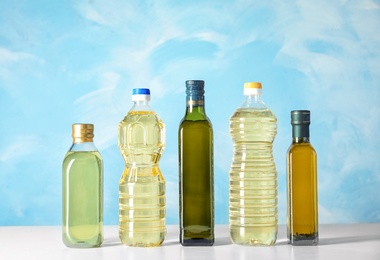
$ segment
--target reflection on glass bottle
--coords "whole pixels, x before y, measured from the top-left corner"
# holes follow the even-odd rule
[[[103,208],[102,204],[103,200],[103,172],[102,159],[100,154],[93,143],[93,134],[94,126],[91,124],[72,124],[72,130],[73,144],[63,160],[62,191],[62,219],[63,241],[66,246],[71,247],[99,247],[103,240]]]
[[[180,243],[184,246],[211,246],[214,242],[214,226],[213,161],[213,132],[211,123],[205,112],[204,95],[204,81],[198,80],[188,80],[186,83],[186,92],[187,96],[186,107],[186,113],[180,124],[178,135],[179,145],[179,160],[180,224]]]
[[[318,210],[317,175],[317,154],[310,142],[309,136],[310,115],[310,111],[304,110],[296,110],[291,112],[292,136],[293,141],[287,153],[287,230],[289,243],[293,245],[318,245]]]

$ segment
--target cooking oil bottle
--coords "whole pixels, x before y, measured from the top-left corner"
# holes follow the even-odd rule
[[[275,243],[277,235],[277,173],[272,152],[272,144],[277,133],[277,120],[275,115],[269,110],[261,99],[262,87],[261,83],[257,82],[249,82],[244,84],[244,93],[246,99],[240,108],[238,108],[230,118],[230,132],[234,145],[233,159],[230,170],[230,188],[229,223],[231,240],[236,244],[251,246],[262,245],[271,245]]]
[[[83,248],[90,247],[99,247],[103,241],[103,169],[102,158],[93,142],[94,133],[93,135],[94,126],[91,124],[72,124],[72,130],[73,144],[64,159],[62,169],[62,225],[63,241],[66,246],[71,247],[79,247]]]
[[[292,142],[287,153],[287,232],[289,243],[293,245],[317,245],[319,240],[318,229],[318,203],[317,180],[317,154],[310,142],[309,126],[310,124],[310,111],[306,110],[296,110],[291,112],[292,136]]]
[[[188,80],[186,83],[186,108],[184,117],[181,122],[178,130],[179,156],[179,182],[180,222],[180,243],[184,246],[212,246],[214,242],[214,179],[213,156],[213,130],[211,122],[206,113],[204,92],[204,80]]]
[[[125,162],[125,169],[119,183],[119,237],[124,245],[140,247],[152,247],[162,245],[166,234],[165,207],[165,182],[159,166],[159,161],[164,150],[165,144],[165,126],[163,122],[155,112],[149,107],[150,95],[150,90],[138,88],[133,90],[132,99],[134,105],[118,126],[118,145]]]

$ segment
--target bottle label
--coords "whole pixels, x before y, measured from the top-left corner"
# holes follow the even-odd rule
[[[204,100],[187,100],[187,106],[204,106]]]

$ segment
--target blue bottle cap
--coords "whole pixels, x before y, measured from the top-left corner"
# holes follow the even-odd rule
[[[202,80],[187,80],[186,83],[186,88],[187,100],[204,100],[204,81]]]
[[[134,88],[132,94],[132,101],[150,101],[150,90],[146,88]]]
[[[150,90],[146,88],[135,88],[134,90],[133,88],[133,93],[131,94],[136,95],[140,94],[145,95],[150,95]]]

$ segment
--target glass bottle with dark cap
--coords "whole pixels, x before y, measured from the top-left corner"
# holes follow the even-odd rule
[[[287,231],[289,243],[293,245],[318,245],[318,210],[317,175],[317,154],[310,142],[309,126],[310,124],[310,111],[306,110],[296,110],[291,112],[292,136],[293,141],[287,153]]]
[[[179,145],[179,167],[180,221],[180,243],[184,246],[211,246],[214,242],[214,201],[213,186],[214,182],[213,177],[213,131],[211,123],[205,112],[204,95],[204,81],[198,80],[188,80],[186,83],[186,113],[180,124],[178,135]]]

